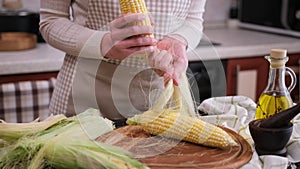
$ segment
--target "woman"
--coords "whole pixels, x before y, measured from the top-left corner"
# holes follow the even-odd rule
[[[54,114],[63,113],[69,115],[81,112],[90,107],[98,108],[104,117],[117,121],[147,110],[163,88],[165,82],[172,79],[177,85],[180,74],[186,71],[188,63],[186,51],[197,46],[201,38],[205,0],[145,0],[149,12],[154,26],[135,26],[134,23],[145,20],[150,15],[138,14],[132,14],[120,15],[119,0],[41,0],[40,19],[40,30],[46,42],[56,48],[66,52],[64,62],[57,78],[56,85],[50,105],[50,112]],[[137,52],[149,55],[148,60],[138,56]],[[136,36],[153,33],[155,38],[147,36]]]

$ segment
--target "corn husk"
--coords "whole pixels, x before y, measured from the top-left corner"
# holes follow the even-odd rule
[[[93,141],[103,134],[113,130],[114,126],[111,121],[101,117],[99,111],[94,109],[90,109],[72,118],[65,118],[45,129],[34,134],[24,135],[17,140],[0,149],[0,169],[43,169],[47,168],[66,169],[74,168],[83,169],[104,168],[113,169],[118,168],[123,169],[142,169],[147,168],[147,166],[130,157],[131,153],[120,148]]]
[[[13,142],[24,136],[31,136],[52,126],[53,125],[66,118],[64,115],[54,115],[56,116],[51,115],[51,116],[46,119],[46,120],[39,122],[36,121],[28,123],[6,123],[5,121],[1,121],[0,126],[0,139],[11,142]]]

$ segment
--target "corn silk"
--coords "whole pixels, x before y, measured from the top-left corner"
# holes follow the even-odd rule
[[[53,115],[44,121],[39,122],[35,121],[31,123],[5,123],[3,120],[0,124],[0,169],[68,169],[72,168],[83,169],[91,169],[95,168],[106,169],[141,169],[148,168],[147,166],[132,158],[131,157],[132,154],[121,148],[94,141],[95,139],[104,134],[115,129],[114,128],[113,122],[100,116],[100,112],[95,109],[89,109],[73,117],[68,118],[63,115]]]

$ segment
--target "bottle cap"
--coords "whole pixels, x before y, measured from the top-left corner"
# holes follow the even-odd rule
[[[283,49],[271,49],[270,57],[271,56],[273,58],[285,58],[287,55],[287,50]]]
[[[285,49],[271,49],[270,55],[268,59],[269,59],[270,63],[272,68],[280,68],[285,67],[286,62],[288,61],[287,50]]]

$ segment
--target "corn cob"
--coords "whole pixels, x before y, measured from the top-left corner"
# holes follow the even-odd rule
[[[133,13],[137,13],[148,14],[148,9],[147,11],[146,5],[144,0],[119,0],[121,13],[124,14]],[[145,20],[140,22],[136,23],[136,25],[143,25],[152,26],[151,21],[149,17],[148,16]],[[153,37],[155,36],[152,33],[151,35],[148,35],[146,36]]]
[[[217,126],[206,122],[198,118],[192,117],[178,113],[172,109],[166,109],[160,114],[159,114],[150,110],[142,114],[136,115],[131,118],[127,119],[127,124],[132,125],[139,125],[147,132],[153,135],[158,135],[166,137],[175,139],[182,140],[206,146],[219,148],[224,149],[237,145],[237,144],[227,132]]]

